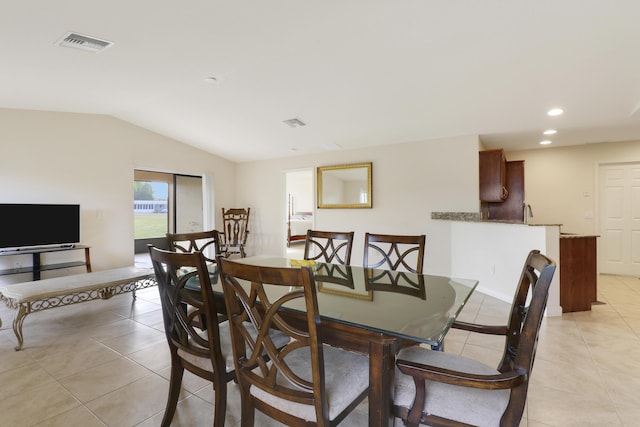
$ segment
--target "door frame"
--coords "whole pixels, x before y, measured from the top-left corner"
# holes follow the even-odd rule
[[[604,270],[603,266],[605,262],[605,253],[604,248],[605,244],[604,231],[602,228],[602,220],[604,213],[602,210],[602,201],[603,196],[601,193],[601,173],[602,167],[620,165],[640,165],[640,159],[624,159],[626,160],[614,161],[610,161],[594,162],[594,169],[594,213],[595,229],[597,240],[597,263],[598,273]],[[613,273],[604,273],[607,274],[615,274]]]
[[[292,173],[309,172],[311,175],[311,186],[310,190],[311,194],[313,218],[312,223],[312,227],[315,227],[317,211],[316,204],[317,199],[316,190],[316,180],[315,167],[306,167],[302,168],[299,168],[283,170],[283,180],[282,189],[284,197],[283,196],[284,216],[283,237],[282,246],[283,254],[287,254],[287,236],[288,226],[287,222],[288,218],[289,201],[288,174]]]
[[[203,207],[202,218],[204,230],[210,230],[215,228],[214,208],[214,180],[212,175],[205,173],[201,174],[174,172],[155,170],[134,168],[134,181],[144,179],[155,180],[153,178],[171,176],[171,180],[155,179],[156,181],[168,182],[169,186],[168,215],[168,232],[174,232],[176,227],[175,208],[176,193],[175,182],[175,176],[201,177],[202,181],[202,201]],[[134,253],[136,254],[147,251],[147,245],[151,244],[157,247],[167,249],[166,237],[158,237],[147,239],[134,239]]]

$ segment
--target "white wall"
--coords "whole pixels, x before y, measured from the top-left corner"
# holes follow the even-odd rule
[[[248,242],[249,254],[284,255],[286,239],[285,232],[286,210],[273,207],[285,206],[286,199],[283,170],[365,162],[372,162],[373,192],[373,209],[316,209],[315,228],[319,230],[355,231],[356,237],[352,259],[353,264],[362,265],[364,232],[400,234],[427,234],[425,271],[435,274],[449,274],[451,270],[450,226],[448,222],[430,220],[431,211],[478,211],[478,138],[474,136],[382,146],[370,148],[327,152],[320,154],[238,164],[237,169],[237,205],[252,207],[251,235]]]
[[[286,191],[288,195],[291,195],[292,201],[291,199],[293,214],[297,212],[314,212],[314,194],[313,190],[314,180],[314,173],[313,169],[305,169],[307,170],[288,171],[286,174]],[[287,204],[287,209],[289,208]]]
[[[133,264],[133,219],[132,206],[134,169],[142,169],[205,176],[206,184],[215,200],[215,206],[207,206],[207,211],[220,216],[218,207],[235,205],[235,164],[226,160],[111,117],[99,115],[47,112],[0,109],[0,182],[2,186],[0,203],[79,203],[81,207],[81,243],[92,246],[91,255],[94,271]],[[23,275],[0,277],[3,283],[27,279]],[[2,258],[0,268],[13,267],[14,260]],[[49,277],[66,272],[46,273]]]
[[[356,231],[353,263],[361,263],[364,231],[427,234],[426,270],[436,274],[448,274],[451,269],[450,229],[447,222],[430,220],[431,211],[478,211],[477,136],[472,136],[341,151],[257,162],[236,164],[109,116],[97,115],[0,109],[0,141],[5,155],[0,157],[0,176],[3,188],[0,201],[20,203],[77,203],[81,205],[81,242],[92,247],[92,263],[95,270],[131,265],[133,258],[132,182],[134,169],[151,170],[203,176],[205,185],[213,196],[205,208],[210,217],[204,217],[205,224],[219,223],[220,207],[251,206],[252,212],[249,253],[283,254],[285,249],[286,196],[284,171],[330,165],[365,162],[373,162],[373,209],[317,209],[315,221],[317,229]],[[1,282],[25,280],[24,276],[3,276]],[[3,258],[0,268],[13,266],[13,260]]]
[[[529,252],[535,248],[559,264],[559,226],[530,226],[526,225],[482,222],[451,222],[452,230],[451,236],[452,244],[452,275],[455,277],[479,279],[477,290],[506,302],[512,302],[524,262]],[[557,316],[562,314],[559,295],[560,272],[557,268],[550,288],[547,309],[549,315]]]
[[[510,152],[506,153],[507,160],[525,160],[525,200],[532,205],[534,216],[532,223],[551,223],[562,224],[561,231],[566,233],[589,234],[598,234],[598,179],[597,172],[599,164],[627,162],[640,162],[640,141],[635,141],[562,147]],[[584,217],[591,215],[591,219]]]

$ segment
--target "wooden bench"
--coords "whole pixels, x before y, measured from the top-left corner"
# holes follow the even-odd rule
[[[23,341],[22,326],[27,315],[39,311],[99,299],[108,299],[115,295],[131,292],[135,300],[135,291],[156,285],[155,275],[152,268],[131,267],[120,268],[27,282],[0,286],[0,301],[4,301],[10,308],[18,310],[13,322],[13,329],[18,341],[15,351],[22,349]],[[0,318],[0,328],[3,322]]]

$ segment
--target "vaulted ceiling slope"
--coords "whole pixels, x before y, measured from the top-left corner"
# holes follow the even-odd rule
[[[326,0],[192,0],[185,2],[162,0],[112,0],[104,2],[73,0],[40,1],[23,0],[6,3],[0,16],[0,108],[9,108],[107,114],[238,162],[463,135],[478,135],[488,148],[503,147],[507,150],[537,148],[547,128],[558,129],[551,146],[640,139],[640,0]],[[59,46],[57,42],[70,32],[114,43],[99,53]],[[560,106],[565,112],[561,117],[547,117],[547,109]],[[282,121],[296,117],[307,125],[292,128]]]

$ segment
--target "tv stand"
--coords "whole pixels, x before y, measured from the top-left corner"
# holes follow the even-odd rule
[[[81,266],[85,266],[87,272],[91,272],[90,251],[89,246],[75,244],[73,245],[66,245],[54,247],[38,248],[32,248],[18,249],[0,252],[0,256],[7,256],[32,255],[32,266],[12,268],[8,269],[0,270],[0,276],[25,273],[32,273],[33,276],[32,281],[40,280],[42,271],[46,271]],[[85,256],[85,261],[75,261],[52,264],[42,264],[40,256],[44,253],[70,251],[72,250],[84,250]]]

